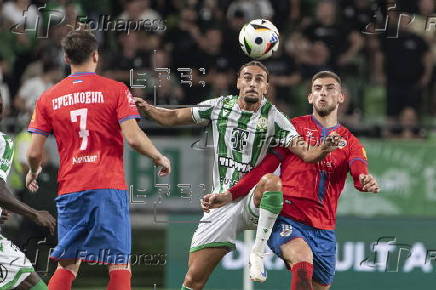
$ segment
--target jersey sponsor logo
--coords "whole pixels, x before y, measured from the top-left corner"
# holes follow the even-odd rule
[[[292,233],[292,226],[287,224],[282,224],[282,231],[280,232],[280,236],[285,237],[289,237]]]
[[[232,142],[232,149],[237,151],[240,152],[244,151],[245,148],[248,143],[247,140],[248,140],[249,132],[245,130],[238,128],[234,128],[232,132],[232,137],[230,141]]]
[[[2,264],[0,264],[0,283],[4,282],[7,279],[8,275],[8,269]]]
[[[72,162],[73,164],[86,163],[93,163],[97,161],[98,157],[97,155],[89,155],[87,156],[82,156],[74,157],[72,158]]]
[[[54,99],[52,101],[53,110],[57,110],[65,106],[69,106],[77,104],[87,104],[104,103],[104,97],[102,92],[88,91],[86,92],[80,92],[61,96]]]
[[[220,156],[218,160],[220,166],[224,166],[229,168],[233,168],[238,171],[244,173],[251,171],[252,167],[250,164],[246,163],[238,162],[230,158],[222,156]]]

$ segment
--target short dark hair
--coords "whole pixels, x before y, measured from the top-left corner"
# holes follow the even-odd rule
[[[269,72],[267,68],[264,64],[259,61],[254,60],[242,65],[239,70],[237,76],[239,77],[241,72],[245,67],[250,66],[257,66],[259,67],[266,72],[267,76],[267,82],[269,78]]]
[[[327,71],[321,71],[315,74],[312,79],[312,85],[314,81],[320,78],[325,78],[329,77],[335,79],[339,84],[339,85],[343,84],[341,82],[341,78],[335,73],[333,71],[329,71],[325,70]]]
[[[92,53],[98,49],[98,44],[96,39],[94,35],[90,32],[86,30],[80,30],[78,31],[73,31],[67,34],[67,36],[63,39],[62,44],[64,50],[67,57],[73,65],[78,65],[82,64],[89,59]]]

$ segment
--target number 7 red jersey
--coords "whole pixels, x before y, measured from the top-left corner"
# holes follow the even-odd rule
[[[123,138],[121,132],[120,123],[129,119],[140,117],[128,88],[122,83],[88,72],[70,75],[43,93],[38,100],[28,130],[30,132],[47,136],[52,133],[56,140],[60,157],[60,167],[58,175],[58,195],[86,190],[97,189],[127,189],[125,181],[123,163]]]

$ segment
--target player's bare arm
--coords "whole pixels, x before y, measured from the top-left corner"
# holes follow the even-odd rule
[[[51,234],[54,234],[55,226],[57,221],[46,211],[38,211],[30,207],[16,199],[12,194],[8,188],[4,180],[0,179],[0,207],[4,208],[10,211],[24,216],[32,220],[39,225],[49,228]]]
[[[375,177],[370,174],[360,174],[359,177],[359,179],[363,187],[362,186],[363,191],[367,192],[378,193],[380,192],[380,188],[375,178]]]
[[[204,212],[209,212],[211,208],[218,208],[223,206],[227,204],[232,201],[232,195],[230,191],[227,191],[223,193],[214,193],[205,195],[200,201],[201,202],[201,206]]]
[[[155,121],[161,125],[165,126],[186,125],[191,124],[195,124],[192,118],[192,109],[190,108],[173,109],[169,109],[158,107],[152,105],[147,103],[144,99],[140,98],[134,98],[136,106],[141,113]]]
[[[171,171],[171,167],[170,162],[167,157],[163,156],[144,132],[140,129],[135,120],[131,119],[123,122],[120,124],[123,135],[129,145],[135,150],[141,154],[146,156],[153,160],[154,163],[161,168],[159,172],[160,176],[168,175]]]
[[[29,166],[29,170],[26,176],[26,186],[30,191],[34,192],[38,190],[37,178],[42,169],[41,170],[41,165],[44,147],[47,137],[43,135],[39,134],[32,134],[32,141],[30,146],[27,152],[27,158]]]
[[[332,133],[327,137],[319,144],[312,146],[302,139],[292,140],[291,144],[287,147],[290,151],[300,157],[303,161],[312,163],[321,161],[323,159],[331,152],[337,149],[340,141],[340,136],[335,133]]]

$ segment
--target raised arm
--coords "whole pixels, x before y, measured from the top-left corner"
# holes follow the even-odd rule
[[[329,153],[337,149],[340,140],[340,136],[334,133],[327,137],[319,144],[313,145],[309,145],[302,137],[294,138],[288,147],[290,151],[299,157],[305,162],[313,163],[318,162],[325,158]]]
[[[147,116],[155,121],[161,125],[166,126],[184,125],[191,124],[195,124],[195,123],[192,117],[192,109],[190,108],[172,109],[168,109],[154,106],[147,103],[144,99],[140,98],[134,98],[136,106],[141,113]]]
[[[127,142],[133,149],[141,154],[146,156],[153,160],[153,161],[157,166],[161,166],[162,168],[159,173],[159,175],[165,175],[169,174],[171,169],[169,160],[159,152],[159,151],[148,137],[139,127],[135,120],[130,119],[120,123],[121,130],[123,135]]]

